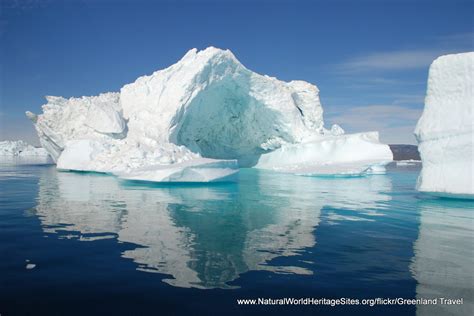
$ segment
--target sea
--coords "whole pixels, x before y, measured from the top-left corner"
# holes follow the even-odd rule
[[[389,166],[386,174],[351,177],[309,177],[252,169],[240,169],[238,182],[214,184],[160,184],[122,180],[106,174],[57,171],[54,165],[16,164],[0,164],[0,315],[360,315],[473,315],[474,297],[474,201],[429,196],[415,190],[420,164],[413,162]]]

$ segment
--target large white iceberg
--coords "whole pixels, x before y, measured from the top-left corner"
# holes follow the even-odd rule
[[[324,128],[323,111],[319,98],[319,90],[315,85],[302,81],[285,82],[250,71],[241,64],[230,51],[211,47],[200,52],[193,48],[176,64],[147,76],[140,77],[135,82],[122,87],[119,93],[105,93],[98,96],[77,98],[47,97],[48,103],[43,106],[43,114],[37,115],[27,111],[27,116],[34,122],[42,144],[55,160],[59,169],[107,172],[129,179],[156,181],[191,181],[206,182],[227,179],[238,171],[239,166],[250,166],[299,173],[302,165],[306,174],[328,173],[328,164],[335,173],[361,172],[378,169],[393,159],[389,146],[380,144],[376,133],[348,135],[337,125],[328,130]],[[304,152],[303,157],[294,158]]]
[[[419,143],[419,149],[423,165],[417,186],[418,190],[443,196],[474,197],[474,176],[473,169],[474,161],[473,157],[474,147],[474,118],[473,114],[474,102],[474,52],[442,56],[436,59],[430,66],[427,92],[424,111],[415,129],[415,134]]]

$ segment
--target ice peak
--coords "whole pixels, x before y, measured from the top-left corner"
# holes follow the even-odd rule
[[[242,66],[241,64],[232,52],[228,49],[223,49],[217,48],[213,46],[210,46],[202,50],[199,50],[195,48],[189,50],[177,64],[186,63],[193,63],[195,67],[199,64],[205,64],[219,62],[217,63],[228,62]]]
[[[182,61],[187,60],[195,57],[198,51],[198,49],[197,48],[193,48],[186,52],[186,54],[179,60]]]

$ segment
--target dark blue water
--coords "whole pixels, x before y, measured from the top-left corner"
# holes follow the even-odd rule
[[[57,172],[53,166],[1,166],[0,172],[0,315],[139,315],[160,314],[221,315],[270,314],[351,315],[421,315],[472,315],[474,255],[473,240],[474,206],[469,201],[434,198],[417,193],[414,189],[419,170],[415,167],[393,167],[384,175],[344,178],[321,178],[296,176],[242,169],[238,183],[214,185],[159,185],[122,181],[110,176],[94,174]],[[241,306],[236,299],[285,298],[423,298],[442,297],[463,298],[463,306],[367,305],[338,306],[316,305],[279,305]]]

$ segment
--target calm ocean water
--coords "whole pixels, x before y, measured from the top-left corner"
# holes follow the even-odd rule
[[[474,235],[474,207],[472,201],[435,198],[417,193],[414,189],[419,167],[391,167],[386,175],[344,178],[330,177],[325,178],[294,176],[243,168],[238,183],[214,185],[161,185],[122,181],[108,175],[57,172],[53,166],[0,166],[0,315],[122,315],[176,314],[203,315],[280,314],[446,315],[473,315]],[[236,299],[321,298],[333,299],[342,298],[463,298],[463,304],[458,306],[440,305],[350,305],[332,307],[327,305],[275,305],[241,306]]]

